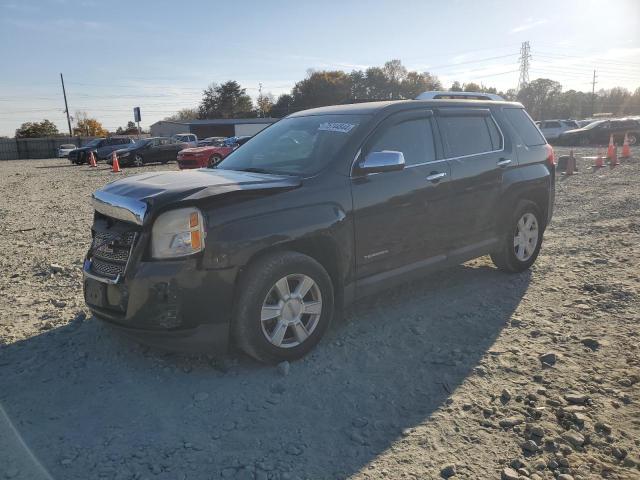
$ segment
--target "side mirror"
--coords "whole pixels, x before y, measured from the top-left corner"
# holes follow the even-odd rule
[[[363,174],[387,172],[403,170],[405,166],[405,161],[403,153],[398,151],[385,151],[370,152],[358,168]]]

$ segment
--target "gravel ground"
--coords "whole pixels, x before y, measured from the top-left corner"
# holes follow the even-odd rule
[[[82,300],[80,265],[90,237],[91,210],[87,200],[92,191],[118,176],[101,168],[72,167],[62,160],[0,161],[0,478],[47,479],[331,479],[430,478],[517,479],[640,478],[640,357],[638,325],[640,314],[640,163],[636,161],[593,173],[586,168],[593,160],[578,160],[579,174],[558,180],[556,212],[538,261],[529,273],[502,275],[485,257],[358,304],[336,322],[316,350],[303,360],[275,368],[259,365],[238,353],[222,359],[165,353],[134,344],[88,316]],[[143,170],[177,168],[171,165]]]

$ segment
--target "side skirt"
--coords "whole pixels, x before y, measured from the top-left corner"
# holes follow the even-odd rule
[[[498,237],[494,237],[451,251],[446,254],[438,255],[390,270],[366,277],[355,282],[355,291],[352,297],[355,300],[372,295],[378,292],[403,284],[444,268],[458,265],[467,261],[490,253],[498,243]],[[345,302],[349,301],[346,295]]]

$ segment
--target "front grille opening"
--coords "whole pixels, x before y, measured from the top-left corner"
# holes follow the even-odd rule
[[[119,276],[124,275],[137,235],[137,231],[132,231],[130,224],[101,215],[96,215],[93,230],[93,238],[90,253],[91,263],[90,272],[99,276],[111,279],[115,279]]]

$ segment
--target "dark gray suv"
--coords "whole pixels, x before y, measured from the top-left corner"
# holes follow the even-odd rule
[[[510,273],[528,269],[536,259],[553,209],[555,185],[554,152],[520,104],[465,91],[465,99],[455,99],[456,93],[427,92],[416,100],[332,106],[295,113],[266,128],[213,168],[132,176],[113,182],[94,193],[93,241],[84,263],[84,298],[95,316],[149,344],[204,350],[225,349],[231,339],[253,357],[267,362],[299,358],[316,345],[331,322],[334,312],[354,300],[443,267],[489,254],[498,268]]]

